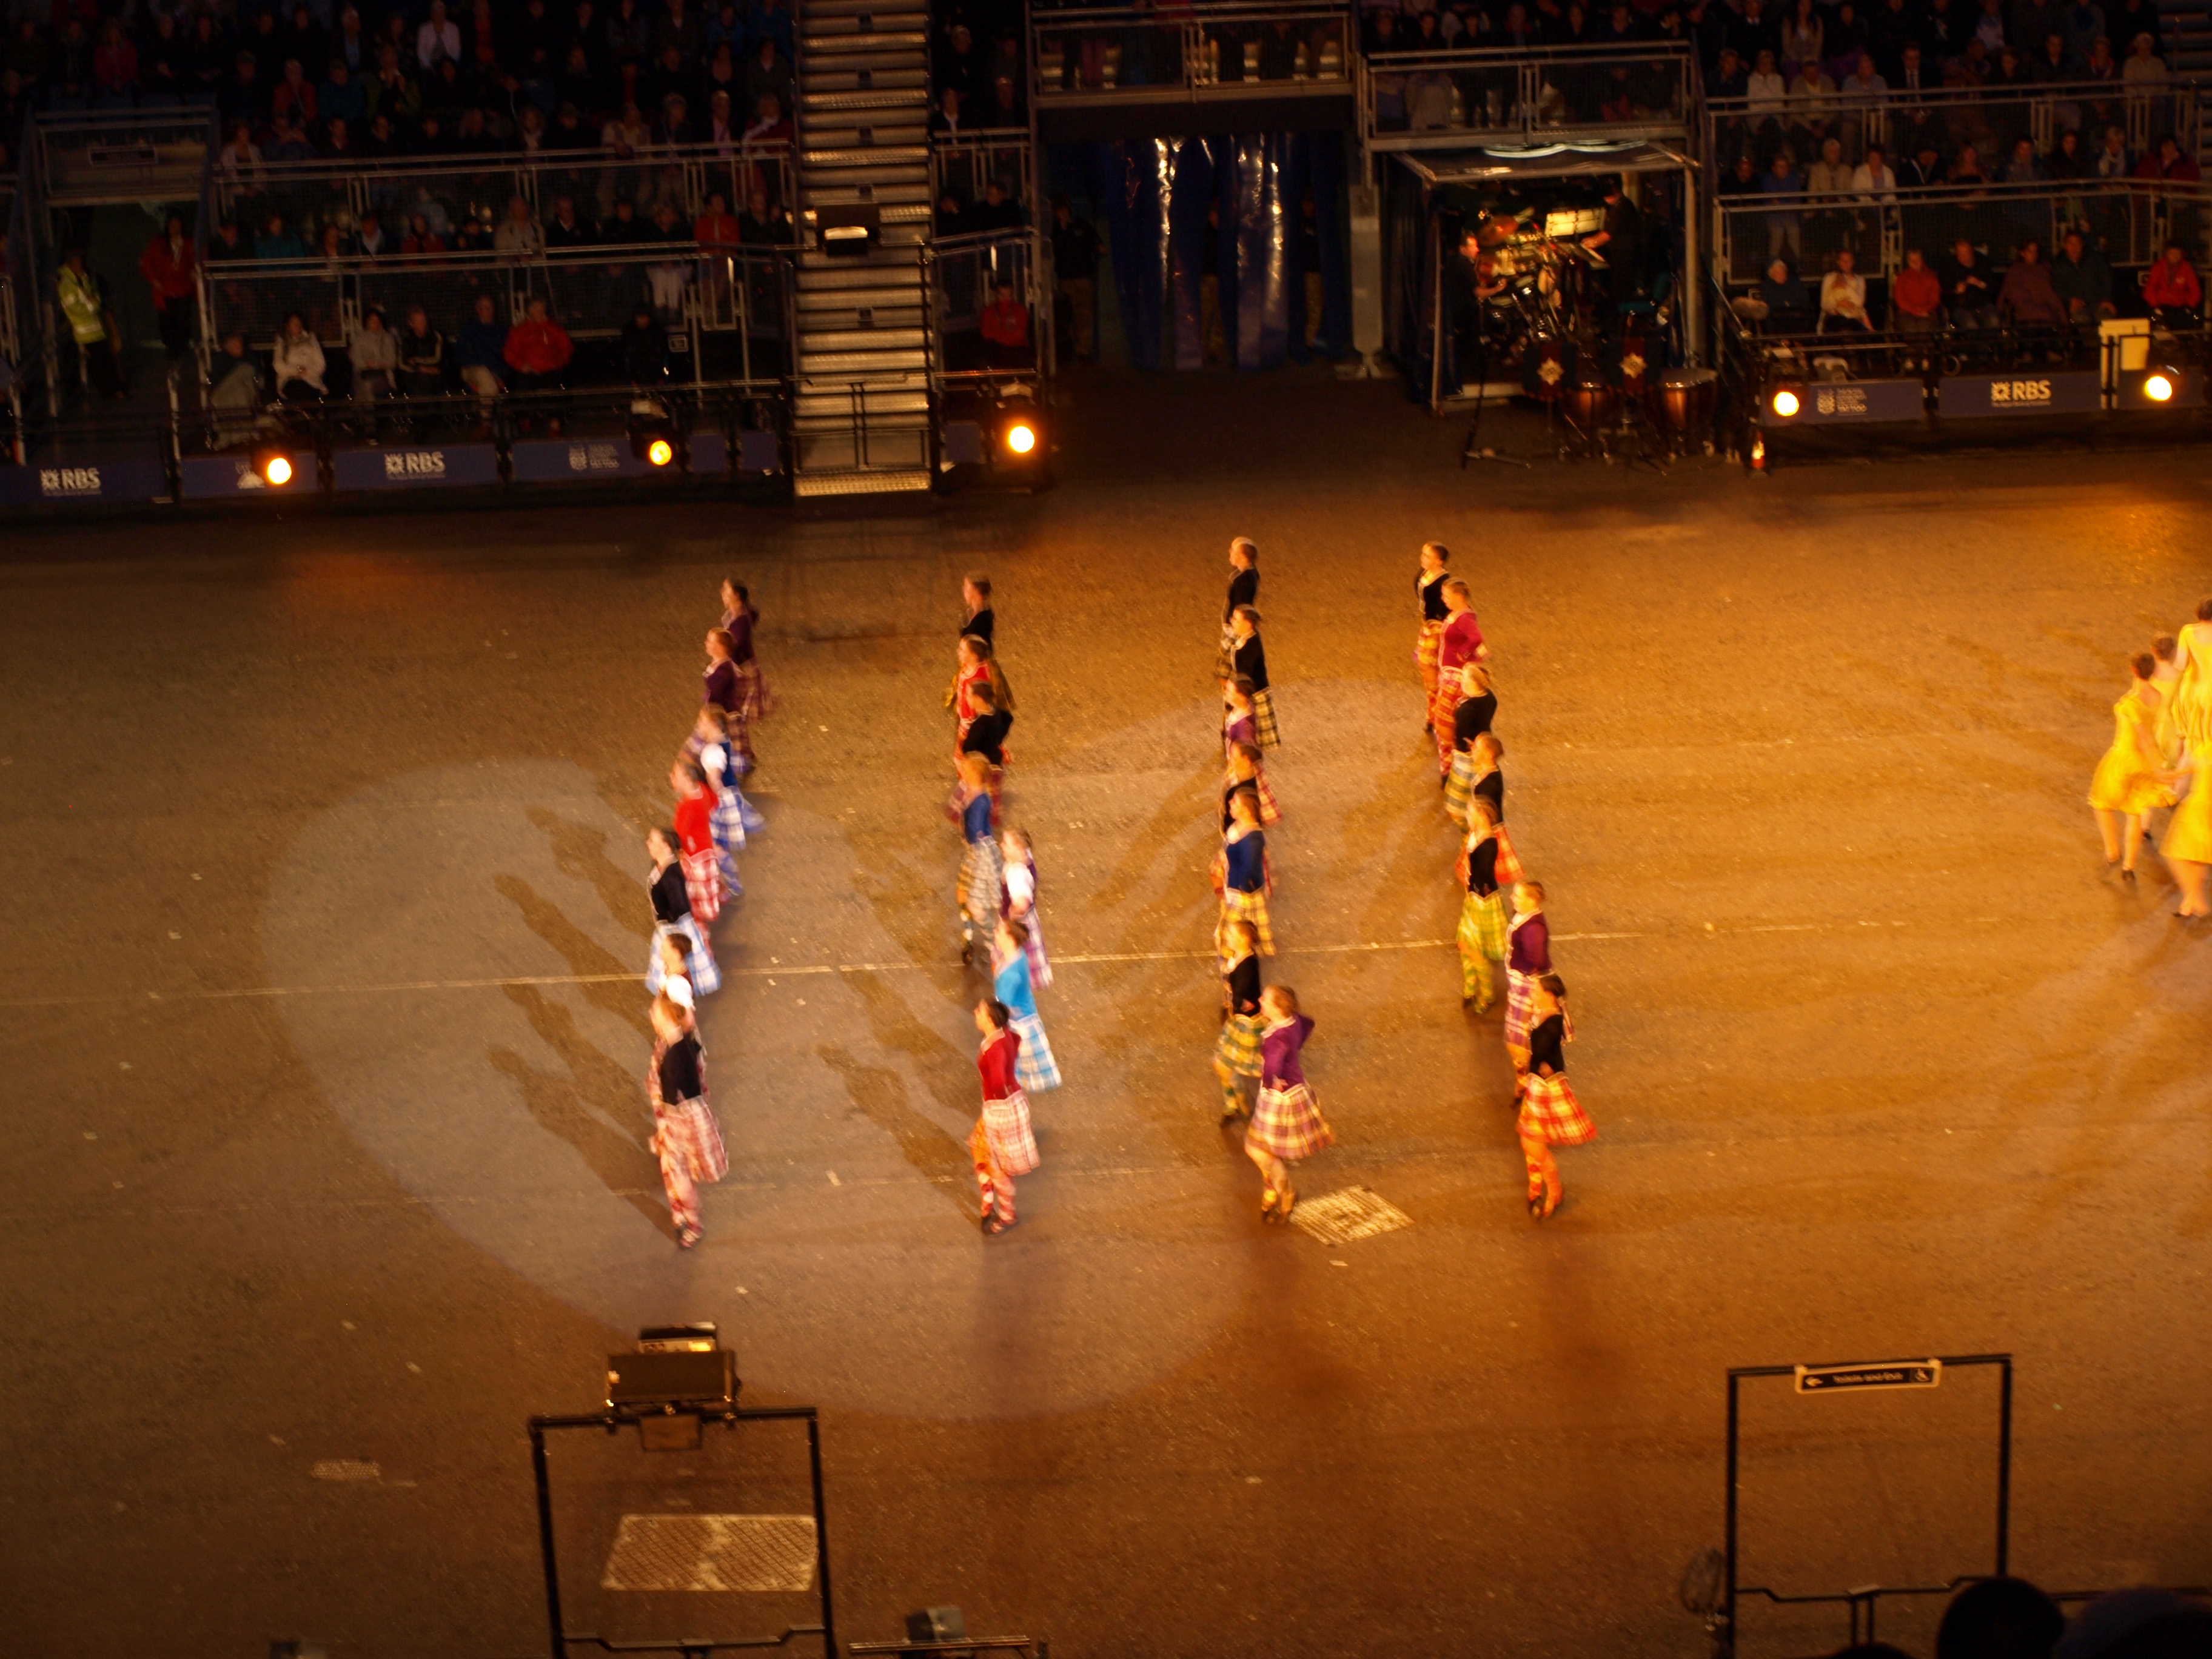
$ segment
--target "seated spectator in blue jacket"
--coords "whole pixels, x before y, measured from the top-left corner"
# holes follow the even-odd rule
[[[509,329],[499,320],[496,301],[490,294],[479,294],[475,300],[475,316],[461,328],[453,352],[453,359],[466,389],[487,399],[496,396],[505,388],[507,372],[504,352]]]
[[[298,234],[289,228],[282,213],[272,212],[267,216],[263,231],[255,238],[254,252],[257,258],[264,260],[305,258],[308,250]]]
[[[1815,325],[1806,287],[1787,258],[1778,254],[1754,290],[1735,302],[1738,314],[1774,333],[1808,332]]]

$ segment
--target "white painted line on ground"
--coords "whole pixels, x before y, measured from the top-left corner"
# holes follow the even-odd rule
[[[98,1006],[143,1000],[155,1002],[210,1002],[336,994],[364,995],[642,982],[640,972],[579,975],[515,975],[313,986],[264,987],[66,997],[0,1000],[0,1011]],[[1700,933],[1683,929],[1553,933],[1554,944],[1794,933],[1842,932],[1869,927],[1904,928],[1916,925],[1911,920],[1763,925],[1719,929],[1707,923]],[[726,980],[933,970],[951,964],[902,961],[725,969]],[[1202,962],[1214,959],[1211,950],[1053,954],[1054,967],[1152,962]],[[1452,938],[1284,948],[1280,957],[1362,954],[1456,948]],[[1980,917],[1966,919],[1970,924],[1994,924],[2020,918]]]

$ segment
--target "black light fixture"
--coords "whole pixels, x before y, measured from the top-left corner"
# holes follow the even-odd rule
[[[1001,397],[993,410],[990,426],[994,439],[991,462],[996,467],[1023,470],[1044,468],[1048,454],[1048,431],[1037,403],[1024,390]]]
[[[684,433],[665,404],[657,398],[641,397],[632,401],[630,420],[630,444],[634,458],[658,472],[688,466],[687,445]]]

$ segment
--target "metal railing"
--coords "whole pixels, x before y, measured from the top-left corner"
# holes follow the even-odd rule
[[[1897,191],[1881,201],[1846,195],[1812,198],[1804,194],[1722,196],[1716,204],[1716,272],[1723,282],[1741,286],[1756,282],[1777,256],[1787,257],[1799,272],[1813,276],[1833,267],[1837,252],[1848,248],[1863,276],[1891,276],[1904,268],[1906,252],[1917,248],[1932,268],[1964,237],[1995,258],[1998,275],[2020,242],[2033,235],[2049,255],[2057,248],[2067,228],[2081,228],[2088,244],[2116,268],[2148,265],[2169,240],[2197,246],[2212,217],[2212,195],[2197,185],[2171,186],[2145,182],[2084,181]]]
[[[787,144],[753,149],[699,145],[635,151],[560,151],[536,155],[420,158],[391,165],[360,161],[271,163],[232,173],[216,168],[212,195],[216,218],[254,228],[275,211],[310,245],[319,226],[334,223],[350,232],[374,211],[395,249],[419,213],[429,231],[449,241],[456,226],[470,221],[493,234],[519,197],[541,226],[552,222],[558,200],[569,198],[581,219],[605,225],[624,200],[635,207],[641,230],[649,226],[655,209],[665,203],[688,220],[704,209],[710,195],[720,194],[732,214],[741,214],[756,187],[775,203],[794,202],[793,157]]]
[[[2178,78],[2157,87],[2130,87],[2114,82],[2046,83],[2017,89],[1950,88],[1911,92],[1856,93],[1847,82],[1830,94],[1778,100],[1708,99],[1705,112],[1708,153],[1724,168],[1747,149],[1762,167],[1787,143],[1802,173],[1820,157],[1821,144],[1832,136],[1839,141],[1844,161],[1856,166],[1869,143],[1881,146],[1893,167],[1901,169],[1924,143],[1932,143],[1948,166],[1970,145],[1985,173],[1995,179],[2007,165],[2019,140],[2030,139],[2039,163],[2046,166],[2065,131],[2079,133],[2082,164],[2094,170],[2108,128],[2120,128],[2129,157],[2139,156],[2168,134],[2177,138],[2185,156],[2195,159],[2201,123],[2200,94],[2212,82]]]
[[[1364,56],[1358,61],[1361,137],[1368,149],[1383,151],[1499,142],[1528,144],[1570,133],[1595,138],[1687,137],[1694,129],[1697,94],[1695,61],[1688,46],[1668,41],[1636,45],[1512,49],[1480,47]]]
[[[975,136],[933,139],[930,148],[932,211],[950,194],[966,213],[986,203],[988,185],[995,182],[1000,186],[1005,202],[1027,218],[1033,193],[1033,147],[1025,130]],[[1000,233],[1008,227],[992,227]]]
[[[1040,373],[1042,339],[1052,325],[1051,300],[1037,257],[1035,240],[1026,229],[939,240],[931,246],[927,270],[933,379],[939,381],[983,373]],[[1029,344],[1023,352],[988,342],[982,333],[984,313],[1002,282],[1029,311]]]
[[[1351,19],[1343,7],[1213,3],[1178,7],[1173,13],[1118,7],[1034,12],[1031,30],[1032,100],[1045,103],[1342,93],[1352,83],[1356,50]]]

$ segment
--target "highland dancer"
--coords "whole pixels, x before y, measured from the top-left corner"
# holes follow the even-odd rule
[[[994,802],[988,789],[989,761],[984,755],[970,750],[960,756],[960,782],[956,791],[957,816],[962,826],[964,848],[955,895],[963,931],[962,963],[973,965],[980,942],[987,951],[998,919],[1004,874],[994,823]]]
[[[671,769],[670,782],[678,797],[673,817],[693,917],[703,927],[709,927],[720,915],[726,895],[712,822],[714,798],[708,789],[704,770],[696,761],[678,759]]]
[[[1025,1091],[1042,1094],[1060,1086],[1062,1079],[1037,1009],[1026,949],[1028,930],[1024,923],[1008,919],[999,922],[993,945],[994,994],[1010,1012],[1012,1027],[1021,1040],[1017,1073]]]
[[[725,607],[719,629],[728,636],[732,706],[728,708],[728,734],[736,753],[738,772],[749,775],[757,764],[750,739],[750,727],[773,712],[774,700],[757,661],[754,637],[760,613],[751,604],[746,586],[726,579],[720,590]]]
[[[1448,576],[1449,550],[1439,543],[1425,543],[1420,550],[1416,593],[1420,618],[1417,636],[1416,659],[1424,688],[1425,736],[1434,731],[1425,714],[1436,700],[1439,678],[1438,663],[1441,636],[1449,617],[1441,589]]]
[[[1531,1072],[1517,1117],[1516,1128],[1528,1171],[1528,1204],[1531,1217],[1547,1220],[1563,1200],[1563,1187],[1551,1147],[1586,1144],[1596,1136],[1596,1127],[1580,1103],[1566,1078],[1562,1047],[1574,1034],[1565,1011],[1565,987],[1557,975],[1545,974],[1533,984],[1534,1023],[1530,1033]]]
[[[1009,827],[1000,836],[1003,875],[1002,917],[1021,922],[1027,932],[1025,947],[1034,986],[1048,988],[1054,980],[1043,939],[1040,912],[1037,904],[1038,885],[1032,841],[1027,831]]]
[[[1280,821],[1282,816],[1275,797],[1267,780],[1260,749],[1248,741],[1230,744],[1227,772],[1224,779],[1222,821],[1224,831],[1231,822],[1230,797],[1238,791],[1249,789],[1255,797],[1260,821],[1263,827],[1271,827]]]
[[[1496,1000],[1489,964],[1506,960],[1509,941],[1506,896],[1496,873],[1498,847],[1496,821],[1487,801],[1477,800],[1471,804],[1467,837],[1458,867],[1465,894],[1455,940],[1462,960],[1462,1006],[1480,1014]]]
[[[1513,888],[1514,916],[1510,925],[1505,959],[1508,998],[1504,1022],[1504,1039],[1516,1072],[1516,1098],[1521,1097],[1526,1087],[1530,1062],[1530,1028],[1535,1000],[1535,980],[1553,971],[1548,945],[1548,923],[1543,914],[1545,890],[1540,882],[1522,880]]]
[[[1264,832],[1261,830],[1256,793],[1238,789],[1230,799],[1231,822],[1225,836],[1223,853],[1221,929],[1218,929],[1218,939],[1224,938],[1228,923],[1248,922],[1253,929],[1260,955],[1274,955],[1274,943],[1268,908],[1268,876]]]
[[[1014,1177],[1032,1172],[1039,1164],[1028,1103],[1018,1074],[1023,1040],[1012,1027],[1009,1007],[994,999],[986,998],[976,1004],[973,1018],[982,1041],[978,1057],[982,1099],[981,1113],[970,1136],[969,1146],[981,1196],[981,1224],[987,1237],[998,1235],[1017,1224]]]
[[[696,1000],[720,989],[720,977],[708,932],[694,921],[679,850],[679,839],[673,829],[656,828],[648,832],[645,843],[654,870],[648,889],[654,921],[654,933],[646,978],[647,995],[658,994],[666,976],[668,948],[672,945],[680,951]]]
[[[1453,757],[1445,785],[1445,808],[1448,817],[1463,828],[1467,821],[1467,805],[1475,780],[1477,758],[1474,747],[1480,738],[1490,733],[1498,705],[1486,668],[1478,663],[1468,663],[1461,669],[1461,696],[1453,713]]]
[[[1315,1026],[1314,1019],[1300,1013],[1295,993],[1288,987],[1274,984],[1262,992],[1261,1081],[1255,1109],[1244,1140],[1244,1149],[1263,1176],[1261,1212],[1263,1221],[1287,1220],[1297,1201],[1288,1167],[1330,1146],[1334,1138],[1302,1072],[1302,1048]]]
[[[682,1010],[666,996],[660,996],[652,1005],[651,1019],[657,1040],[652,1064],[647,1067],[647,1096],[655,1127],[649,1144],[658,1157],[679,1247],[691,1249],[703,1234],[703,1222],[697,1187],[720,1180],[727,1170],[727,1157],[720,1133],[707,1099],[702,1053],[696,1031],[689,1030]]]
[[[1228,587],[1222,623],[1219,649],[1217,660],[1217,677],[1225,678],[1234,672],[1235,634],[1232,622],[1237,610],[1256,605],[1260,578],[1256,568],[1257,546],[1249,538],[1238,537],[1230,544],[1229,560],[1233,574]]]
[[[1461,670],[1468,663],[1484,660],[1488,653],[1476,617],[1470,608],[1470,592],[1465,582],[1451,577],[1443,583],[1442,590],[1449,615],[1438,640],[1437,684],[1430,709],[1430,726],[1438,749],[1440,783],[1448,777],[1455,738],[1453,714],[1462,692]]]
[[[1215,1050],[1214,1067],[1221,1086],[1221,1117],[1224,1124],[1253,1109],[1247,1080],[1255,1088],[1261,1073],[1261,983],[1256,935],[1249,923],[1231,922],[1224,927],[1222,978],[1224,1004],[1221,1030]]]
[[[1254,741],[1263,749],[1279,746],[1280,737],[1269,683],[1263,641],[1257,630],[1261,617],[1251,606],[1240,606],[1231,614],[1231,628],[1233,641],[1232,666],[1235,676],[1249,682],[1254,726]]]

